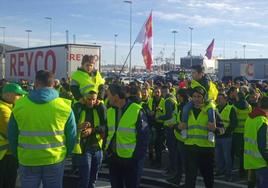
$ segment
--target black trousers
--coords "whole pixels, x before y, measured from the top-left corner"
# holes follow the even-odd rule
[[[186,171],[186,183],[185,187],[188,188],[195,188],[197,174],[199,169],[201,171],[200,172],[203,177],[204,183],[206,187],[207,188],[213,188],[214,180],[213,168],[214,158],[214,148],[205,148],[194,145],[185,145],[185,151],[186,167],[185,165]]]
[[[234,133],[233,136],[232,143],[233,141],[232,146],[232,150],[233,158],[234,160],[234,156],[238,157],[239,159],[239,172],[241,176],[244,171],[244,166],[243,168],[244,162],[244,137],[243,133]]]
[[[18,166],[17,159],[12,155],[5,155],[3,159],[1,160],[0,161],[0,188],[15,188],[16,183],[17,171]]]
[[[156,126],[155,138],[154,142],[155,152],[155,159],[156,163],[161,164],[162,160],[162,152],[165,148],[164,144],[165,140],[165,130],[163,128],[157,127]]]
[[[134,159],[130,158],[124,158],[112,157],[108,159],[109,168],[111,185],[112,188],[138,188],[139,186],[139,181],[142,171],[143,165],[143,161],[138,161]]]

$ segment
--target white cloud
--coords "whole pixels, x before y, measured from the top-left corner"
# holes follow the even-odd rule
[[[177,21],[190,23],[193,25],[204,26],[208,26],[218,24],[229,24],[233,26],[246,27],[258,28],[262,28],[267,29],[268,27],[268,25],[266,25],[256,22],[250,22],[237,20],[229,19],[223,19],[211,16],[209,17],[202,16],[197,14],[193,15],[190,15],[178,13],[167,13],[160,11],[155,11],[154,14],[155,17],[161,19],[159,20],[172,21]]]
[[[171,21],[176,20],[182,18],[182,19],[187,18],[189,18],[189,16],[183,14],[177,13],[165,13],[160,11],[156,11],[153,13],[155,18],[156,17],[157,17],[162,20],[167,20]]]
[[[85,18],[85,16],[81,14],[74,14],[74,13],[70,15],[71,17],[78,18]]]
[[[160,11],[156,11],[155,13],[154,11],[154,16],[162,20],[172,21],[181,20],[181,22],[185,21],[189,23],[194,23],[194,25],[205,26],[206,26],[219,23],[225,22],[225,20],[223,20],[213,17],[205,17],[198,15],[191,16],[189,15],[177,13],[165,13]]]
[[[268,45],[267,44],[252,42],[233,42],[235,43],[242,46],[242,45],[246,45],[247,48],[247,46],[256,47],[268,47]]]
[[[165,0],[169,3],[178,3],[185,2],[183,0]]]
[[[218,10],[225,11],[238,11],[242,9],[239,7],[235,7],[237,6],[233,4],[229,4],[225,2],[214,2],[210,3],[208,2],[204,4],[205,7],[206,5],[206,7]]]

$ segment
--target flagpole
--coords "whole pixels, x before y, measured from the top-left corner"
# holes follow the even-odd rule
[[[125,66],[128,59],[131,55],[132,50],[135,45],[139,35],[139,32],[138,35],[135,40],[132,46],[131,47],[129,52],[122,66],[121,71],[120,69],[118,76],[119,74],[119,78]],[[152,9],[151,12],[149,15],[149,16],[144,23],[141,28],[143,28],[145,26],[148,19],[152,13]]]
[[[128,59],[129,58],[133,48],[136,42],[136,40],[131,47],[129,52],[126,58],[120,71],[119,72],[119,78],[121,74],[121,73],[123,70],[125,66]]]

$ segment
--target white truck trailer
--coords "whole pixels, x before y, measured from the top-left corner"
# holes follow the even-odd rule
[[[35,73],[39,70],[45,69],[51,71],[55,74],[55,78],[59,79],[64,78],[71,76],[72,72],[76,71],[81,64],[82,58],[85,55],[94,55],[96,59],[96,69],[100,70],[101,47],[97,45],[91,45],[69,44],[65,44],[61,45],[58,45],[39,47],[23,49],[8,51],[6,52],[5,71],[5,78],[10,81],[17,81],[20,79],[25,79],[29,81],[34,81]]]

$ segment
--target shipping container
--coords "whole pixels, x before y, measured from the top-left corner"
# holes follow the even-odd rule
[[[257,59],[218,59],[218,78],[221,79],[230,78],[234,79],[235,77],[242,76],[246,77],[248,80],[257,79],[267,79],[268,77],[268,59],[264,58],[259,58]]]

